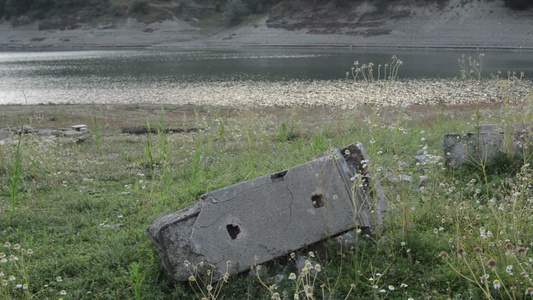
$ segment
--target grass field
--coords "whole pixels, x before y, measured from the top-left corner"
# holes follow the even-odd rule
[[[151,105],[63,105],[3,106],[0,115],[0,127],[62,128],[81,123],[89,125],[92,142],[76,143],[75,138],[16,135],[0,143],[0,242],[0,299],[190,299],[194,298],[243,299],[528,299],[533,297],[533,255],[530,249],[533,244],[533,177],[531,141],[524,143],[521,159],[509,158],[492,165],[480,161],[467,168],[449,169],[441,158],[426,164],[417,163],[413,156],[444,157],[442,142],[444,134],[476,132],[476,125],[521,123],[533,120],[533,97],[531,93],[527,99],[508,99],[495,103],[484,103],[482,99],[470,105],[399,106],[359,105],[353,108],[339,107],[248,108],[163,106]],[[389,209],[384,230],[374,236],[366,236],[354,231],[355,245],[332,239],[267,264],[254,272],[229,276],[227,282],[197,277],[189,283],[173,283],[159,268],[159,255],[145,233],[145,228],[157,218],[193,204],[204,193],[303,163],[333,147],[340,147],[360,141],[366,148],[372,160],[370,166],[385,189]],[[154,128],[199,128],[197,132],[167,134],[135,135],[119,133],[122,127],[148,125]],[[413,182],[392,180],[400,175],[411,175]],[[297,259],[310,261],[297,267]]]

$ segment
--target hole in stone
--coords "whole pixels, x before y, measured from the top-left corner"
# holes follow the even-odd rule
[[[320,208],[325,206],[325,202],[322,195],[320,194],[314,194],[316,195],[312,195],[311,199],[314,208]]]
[[[270,177],[273,182],[282,181],[284,180],[284,176],[287,174],[288,170],[283,170],[285,171],[278,172],[270,175]]]
[[[230,236],[233,240],[237,238],[241,231],[239,227],[240,226],[229,224],[226,227],[228,232]]]

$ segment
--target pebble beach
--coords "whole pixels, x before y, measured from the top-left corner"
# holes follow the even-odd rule
[[[443,79],[410,79],[404,80],[368,82],[344,80],[303,81],[295,80],[287,82],[255,81],[235,81],[155,84],[142,86],[133,86],[126,83],[122,85],[104,86],[97,89],[88,86],[68,89],[28,89],[23,92],[19,90],[1,91],[4,104],[128,104],[137,103],[237,107],[281,107],[304,106],[340,106],[351,107],[363,104],[375,104],[387,106],[430,105],[440,104],[459,105],[477,103],[490,103],[506,101],[510,103],[519,104],[533,101],[533,82],[529,80],[509,80],[487,79],[480,84],[477,80]],[[17,101],[11,101],[7,99],[20,99]],[[54,95],[52,100],[49,95]]]

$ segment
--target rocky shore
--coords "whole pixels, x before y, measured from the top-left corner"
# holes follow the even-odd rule
[[[515,104],[523,104],[533,100],[533,80],[524,80],[502,81],[494,79],[484,80],[481,86],[477,80],[464,81],[457,79],[409,79],[393,81],[380,81],[372,83],[361,81],[355,83],[347,80],[302,81],[296,80],[285,82],[257,81],[232,81],[158,84],[139,87],[133,84],[127,84],[109,89],[104,88],[100,89],[78,87],[65,90],[44,91],[40,89],[25,90],[23,99],[19,91],[4,94],[7,99],[21,99],[16,102],[5,102],[2,104],[128,104],[141,103],[157,105],[158,104],[233,107],[286,107],[309,106],[336,106],[352,107],[368,104],[390,106],[431,105],[443,104],[450,105],[466,105],[479,102],[488,103],[505,102]],[[54,99],[50,99],[50,94],[54,94]]]

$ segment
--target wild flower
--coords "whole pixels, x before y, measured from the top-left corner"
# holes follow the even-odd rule
[[[408,286],[407,284],[403,283],[401,283],[400,287],[405,288],[409,287]]]
[[[501,284],[500,280],[496,279],[493,281],[493,285],[495,289],[497,289],[501,288]]]
[[[396,288],[392,285],[389,285],[388,288],[389,290],[394,291],[395,289]]]
[[[481,278],[480,276],[480,280],[482,283],[487,281],[490,277],[490,275],[488,274],[484,274]]]
[[[513,275],[512,269],[513,271],[513,265],[509,265],[506,267],[506,271],[509,275]]]
[[[315,267],[314,266],[316,272],[321,272],[321,265],[320,264],[316,264]]]
[[[304,287],[304,291],[307,298],[312,298],[313,296],[313,287],[309,285],[305,285]]]

